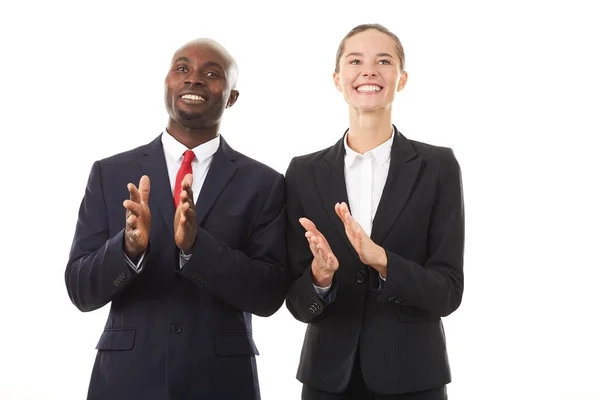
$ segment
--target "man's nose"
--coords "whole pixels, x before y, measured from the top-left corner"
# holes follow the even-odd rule
[[[186,77],[185,83],[190,86],[204,86],[205,84],[205,80],[203,75],[198,73],[189,73]]]

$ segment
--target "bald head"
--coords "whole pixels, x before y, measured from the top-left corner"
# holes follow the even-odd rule
[[[221,44],[214,40],[209,38],[199,38],[186,43],[175,52],[172,59],[172,65],[180,55],[191,49],[196,50],[208,50],[220,58],[221,64],[227,75],[227,80],[232,89],[236,87],[238,75],[238,69],[236,61],[231,55]]]

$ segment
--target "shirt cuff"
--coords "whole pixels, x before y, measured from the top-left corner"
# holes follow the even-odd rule
[[[378,290],[382,290],[385,282],[386,282],[386,278],[385,278],[379,274],[378,285]]]
[[[325,297],[329,291],[331,287],[331,285],[324,287],[320,287],[314,284],[313,285],[313,286],[318,294],[323,297]]]
[[[144,258],[145,258],[146,250],[144,250],[141,255],[137,263],[134,263],[127,255],[124,250],[123,252],[126,262],[136,273],[140,273],[142,271]]]
[[[183,250],[180,250],[179,255],[179,265],[180,269],[184,269],[183,268],[187,263],[191,257],[192,255],[191,253],[186,255],[187,254],[184,254]]]

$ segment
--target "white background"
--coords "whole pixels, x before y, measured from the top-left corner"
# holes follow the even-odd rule
[[[0,265],[0,399],[84,399],[99,337],[109,308],[82,314],[69,302],[63,278],[80,202],[93,161],[153,140],[165,126],[167,119],[163,101],[163,81],[173,52],[186,41],[204,36],[218,40],[238,59],[240,101],[225,114],[222,132],[231,146],[284,172],[293,156],[321,149],[336,142],[347,126],[347,109],[342,95],[335,90],[331,78],[337,44],[352,26],[377,21],[395,32],[405,45],[408,85],[394,103],[394,122],[408,138],[453,148],[462,168],[466,211],[465,292],[462,307],[444,320],[453,379],[448,388],[450,400],[537,399],[600,399],[599,293],[599,223],[598,157],[600,68],[598,8],[595,1],[453,1],[361,1],[235,2],[230,1],[149,2],[1,2],[0,11],[1,218]],[[295,377],[305,326],[295,321],[284,307],[272,317],[254,319],[263,400],[299,399],[300,386]]]

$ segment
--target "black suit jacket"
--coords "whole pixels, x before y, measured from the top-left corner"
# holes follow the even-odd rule
[[[433,146],[408,140],[394,128],[395,132],[392,148],[389,173],[373,223],[371,239],[386,250],[388,261],[387,279],[380,291],[377,271],[362,263],[346,236],[343,225],[333,209],[336,202],[348,201],[345,185],[343,139],[333,146],[317,153],[294,158],[286,172],[286,192],[288,257],[294,280],[286,300],[287,307],[296,319],[308,323],[297,376],[300,381],[316,389],[338,393],[345,389],[350,378],[356,350],[359,345],[363,378],[370,389],[380,394],[399,394],[442,386],[451,381],[443,327],[440,317],[453,313],[461,303],[463,288],[464,217],[460,168],[451,149]],[[340,264],[334,278],[330,302],[320,297],[313,288],[311,269],[312,256],[299,221],[300,216],[310,218],[327,239]]]
[[[231,149],[223,139],[214,157],[196,204],[198,232],[191,258],[181,271],[173,234],[174,206],[160,137],[149,144],[94,163],[81,207],[65,276],[67,289],[72,302],[82,311],[93,311],[111,302],[110,314],[97,346],[98,351],[90,382],[88,399],[142,399],[146,400],[213,399],[260,399],[255,359],[258,352],[252,337],[251,314],[269,316],[279,309],[289,286],[286,272],[284,190],[283,176],[270,168]],[[128,198],[127,182],[137,183],[144,173],[151,179],[150,206],[152,221],[149,243],[142,272],[137,275],[127,264],[122,250],[125,219],[124,199]]]

